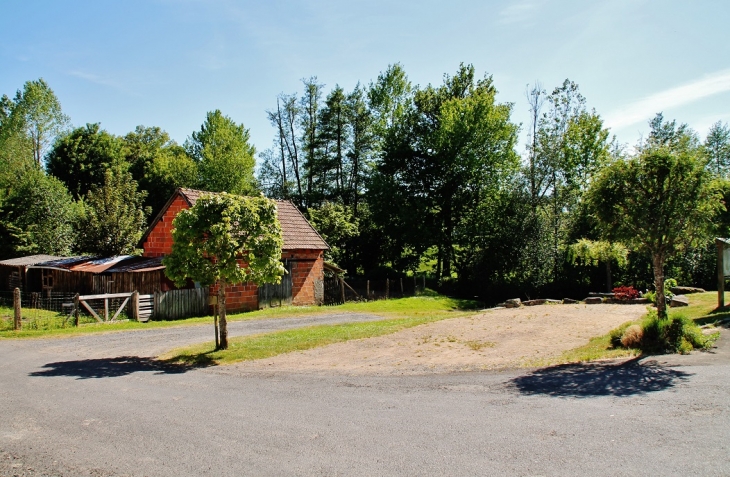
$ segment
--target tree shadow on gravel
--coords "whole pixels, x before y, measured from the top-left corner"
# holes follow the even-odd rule
[[[641,362],[635,359],[621,364],[571,364],[554,366],[534,371],[529,374],[511,379],[508,385],[523,395],[544,395],[562,397],[582,397],[615,396],[623,397],[665,390],[687,380],[692,374],[662,366],[654,361]]]
[[[29,376],[38,377],[50,377],[61,376],[74,377],[81,379],[120,377],[137,372],[153,372],[157,374],[180,374],[198,368],[205,367],[212,364],[198,360],[195,365],[176,363],[169,361],[146,357],[123,356],[112,358],[88,359],[48,363],[43,366],[43,370],[29,373]]]

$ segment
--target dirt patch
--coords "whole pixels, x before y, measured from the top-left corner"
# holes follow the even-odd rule
[[[239,371],[298,372],[361,374],[418,374],[518,367],[537,359],[550,358],[587,343],[590,338],[602,335],[623,323],[637,319],[646,313],[646,305],[547,305],[509,309],[492,310],[471,317],[450,319],[408,329],[387,336],[346,342],[300,352],[295,352],[262,360],[234,365]]]

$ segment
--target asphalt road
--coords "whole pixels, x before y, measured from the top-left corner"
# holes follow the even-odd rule
[[[149,356],[182,343],[211,338],[209,326],[119,333],[61,339],[0,341],[0,476],[104,476],[433,475],[614,475],[730,475],[730,339],[726,330],[715,351],[684,356],[653,357],[621,364],[568,365],[542,369],[401,377],[358,377],[270,373],[245,374],[234,366],[189,370],[161,365]],[[233,323],[231,335],[305,325],[322,320],[329,322],[376,319],[368,315],[329,315],[317,317]]]

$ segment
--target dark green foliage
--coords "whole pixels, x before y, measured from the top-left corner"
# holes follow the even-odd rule
[[[100,123],[95,123],[74,129],[67,135],[57,140],[47,158],[47,172],[61,180],[76,199],[83,197],[95,186],[100,186],[104,184],[106,171],[115,168],[127,169],[128,165],[124,158],[124,144],[121,139],[100,128]]]
[[[94,185],[85,197],[83,211],[79,220],[76,247],[78,252],[106,256],[110,256],[134,253],[144,230],[149,209],[142,206],[147,192],[137,190],[137,184],[129,172],[119,169],[105,171],[103,186]]]
[[[320,208],[309,208],[308,213],[309,221],[330,247],[325,253],[326,260],[341,265],[346,258],[346,249],[351,240],[359,234],[358,225],[358,221],[353,217],[352,209],[337,203],[325,202]]]
[[[660,319],[656,312],[651,312],[642,324],[643,331],[642,350],[649,353],[658,353],[671,352],[685,354],[695,349],[709,349],[712,345],[717,336],[705,336],[697,324],[690,319],[680,315],[667,319]]]
[[[39,169],[32,169],[24,174],[0,208],[0,227],[4,238],[0,244],[0,254],[5,258],[34,254],[68,255],[71,251],[75,238],[73,228],[77,215],[77,207],[71,196],[61,182],[53,177],[47,176]]]

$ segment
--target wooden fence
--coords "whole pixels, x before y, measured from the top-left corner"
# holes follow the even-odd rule
[[[158,292],[153,295],[153,316],[157,319],[171,320],[197,316],[204,316],[208,314],[208,299],[209,291],[208,287],[200,288],[173,290],[165,292]]]

